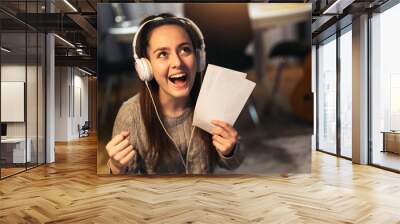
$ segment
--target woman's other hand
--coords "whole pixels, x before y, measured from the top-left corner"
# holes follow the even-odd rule
[[[126,167],[129,163],[129,162],[133,157],[136,153],[136,152],[133,148],[133,147],[129,142],[129,132],[125,131],[124,131],[119,134],[115,136],[110,140],[106,146],[106,149],[109,156],[109,162],[108,160],[109,167],[110,167],[113,174],[119,174],[122,172],[122,168]]]
[[[225,122],[217,120],[214,120],[210,122],[217,127],[212,128],[212,140],[213,144],[216,148],[219,154],[226,156],[230,155],[236,144],[238,140],[238,133],[235,128],[234,128],[229,124]]]

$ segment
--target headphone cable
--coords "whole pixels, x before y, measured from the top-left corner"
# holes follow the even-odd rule
[[[159,114],[153,97],[147,81],[145,81],[145,84],[149,92],[152,103],[156,112],[157,117],[159,120],[162,127],[166,134],[173,143],[180,156],[182,163],[185,169],[185,173],[188,174],[187,165],[187,159],[185,164],[185,161],[179,148],[175,142],[166,129],[161,119]],[[188,158],[189,150],[191,143],[195,127],[193,127],[189,141],[188,148],[186,154],[186,158]]]

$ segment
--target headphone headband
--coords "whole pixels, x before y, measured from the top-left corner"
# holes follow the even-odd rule
[[[139,27],[137,30],[133,40],[132,46],[133,50],[133,55],[135,60],[139,58],[136,52],[136,43],[139,35],[141,31],[144,27],[147,24],[151,22],[158,21],[158,20],[162,20],[164,18],[160,17],[155,17],[157,18],[152,19],[148,21],[147,21],[141,25]]]
[[[133,51],[134,60],[139,59],[139,57],[137,53],[136,48],[137,39],[139,38],[141,30],[148,24],[153,22],[158,21],[170,19],[175,19],[183,23],[187,24],[193,28],[197,34],[200,39],[200,50],[205,51],[205,44],[203,35],[198,26],[191,20],[187,18],[183,17],[157,17],[145,22],[138,28],[134,37],[132,45]]]

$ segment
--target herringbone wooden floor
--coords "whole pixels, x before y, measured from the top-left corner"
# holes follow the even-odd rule
[[[291,175],[287,178],[278,175],[265,177],[247,176],[223,177],[170,177],[164,178],[124,176],[108,177],[96,176],[96,145],[94,136],[67,144],[57,144],[56,153],[56,163],[39,167],[21,174],[0,181],[0,223],[178,223],[387,223],[400,223],[400,175],[368,166],[353,165],[351,162],[318,152],[313,152],[312,174]]]

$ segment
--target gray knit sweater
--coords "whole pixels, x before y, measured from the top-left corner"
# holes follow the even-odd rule
[[[123,131],[130,131],[129,139],[131,144],[136,151],[136,155],[131,161],[129,165],[123,172],[128,173],[161,174],[207,174],[213,172],[215,165],[218,165],[227,169],[235,169],[243,162],[244,155],[239,142],[235,147],[233,154],[229,157],[225,157],[212,151],[217,149],[211,145],[212,149],[206,144],[202,140],[198,135],[200,129],[196,127],[194,133],[189,152],[188,146],[192,128],[193,108],[188,108],[181,116],[174,118],[165,118],[164,123],[169,133],[178,147],[184,161],[183,163],[177,149],[176,154],[173,160],[163,164],[162,162],[156,165],[150,164],[145,157],[148,150],[148,143],[145,128],[141,114],[138,94],[126,101],[120,108],[115,121],[112,135],[113,137]]]

